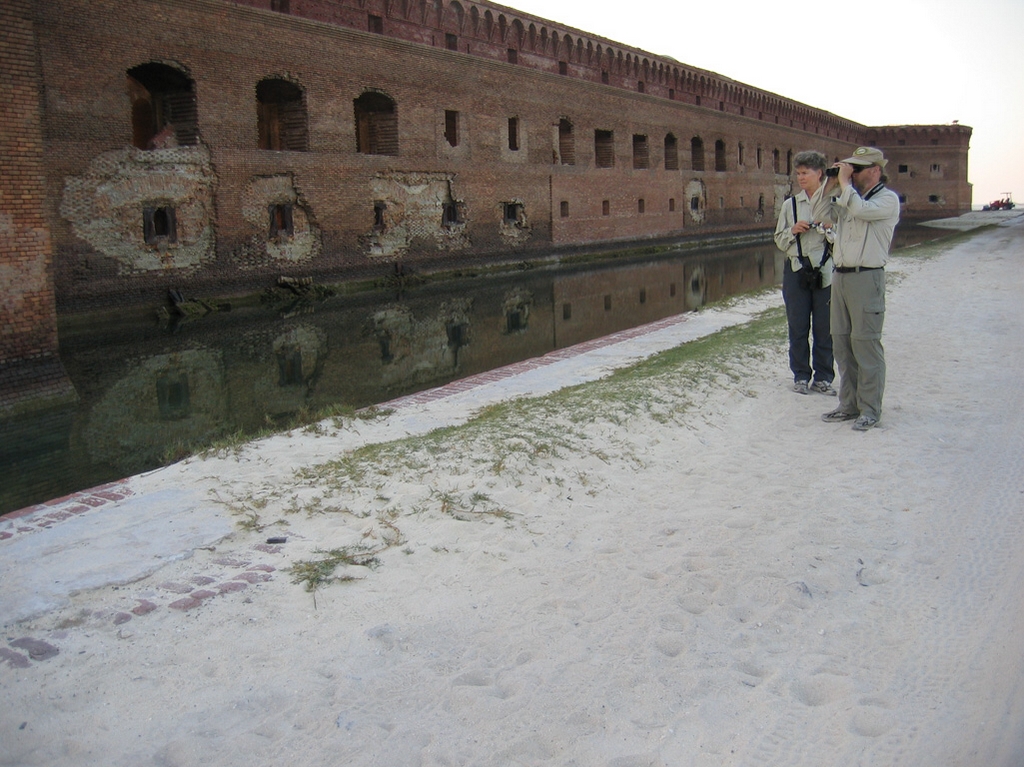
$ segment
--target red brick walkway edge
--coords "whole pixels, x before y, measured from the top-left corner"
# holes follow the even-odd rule
[[[117,481],[55,499],[14,511],[0,517],[0,541],[6,540],[20,534],[30,533],[49,528],[67,519],[112,502],[120,501],[133,495],[126,478]]]
[[[542,356],[521,361],[451,382],[447,384],[420,392],[403,396],[381,404],[376,407],[396,409],[439,400],[491,383],[506,379],[531,370],[545,367],[563,360],[576,357],[593,350],[603,348],[685,322],[689,314],[678,314],[650,323],[553,351]]]

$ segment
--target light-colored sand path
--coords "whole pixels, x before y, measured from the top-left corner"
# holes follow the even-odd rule
[[[881,428],[863,434],[818,420],[835,399],[792,394],[781,342],[750,350],[739,377],[651,383],[645,396],[670,415],[657,418],[594,401],[598,419],[582,423],[553,408],[497,437],[467,427],[403,446],[409,470],[390,474],[386,455],[349,485],[327,471],[296,479],[292,470],[342,456],[345,435],[297,434],[260,443],[234,457],[182,465],[133,481],[134,501],[173,483],[201,495],[211,486],[262,521],[288,524],[234,533],[133,583],[86,590],[34,620],[6,627],[0,657],[0,765],[473,765],[742,766],[897,765],[1016,767],[1024,763],[1024,590],[1024,342],[1024,226],[1014,218],[926,261],[903,256],[893,262],[885,341],[890,373]],[[317,550],[362,542],[384,548],[379,569],[352,568],[362,580],[325,587],[313,600],[282,569]],[[388,429],[385,421],[360,426],[360,440]],[[465,407],[433,402],[433,417]],[[285,545],[266,545],[270,535],[287,535]],[[408,424],[390,435],[423,432]]]

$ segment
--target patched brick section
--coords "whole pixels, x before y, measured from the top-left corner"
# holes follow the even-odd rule
[[[59,214],[70,224],[75,235],[90,244],[97,252],[114,260],[122,273],[196,269],[214,258],[214,234],[212,216],[215,180],[209,151],[202,145],[145,151],[132,147],[106,152],[93,158],[83,174],[66,178]],[[144,210],[148,207],[168,207],[174,209],[175,231],[173,241],[151,244],[145,240]]]

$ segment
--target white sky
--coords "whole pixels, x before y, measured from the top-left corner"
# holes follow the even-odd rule
[[[506,0],[502,4],[627,45],[708,70],[868,125],[947,124],[955,120],[973,128],[969,162],[969,180],[974,184],[973,201],[976,207],[1012,191],[1019,206],[1024,204],[1024,0],[861,0],[857,3],[771,2],[760,0],[650,0],[646,3],[617,0]]]

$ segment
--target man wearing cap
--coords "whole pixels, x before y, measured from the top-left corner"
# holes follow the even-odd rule
[[[883,169],[888,161],[876,147],[859,147],[852,156],[836,164],[839,174],[830,178],[814,199],[814,221],[835,222],[836,236],[833,252],[834,269],[830,317],[834,351],[840,377],[838,408],[821,416],[826,423],[854,420],[854,430],[866,431],[874,427],[881,417],[886,367],[881,339],[885,308],[885,268],[895,228],[899,220],[900,204],[898,196],[884,185]]]

